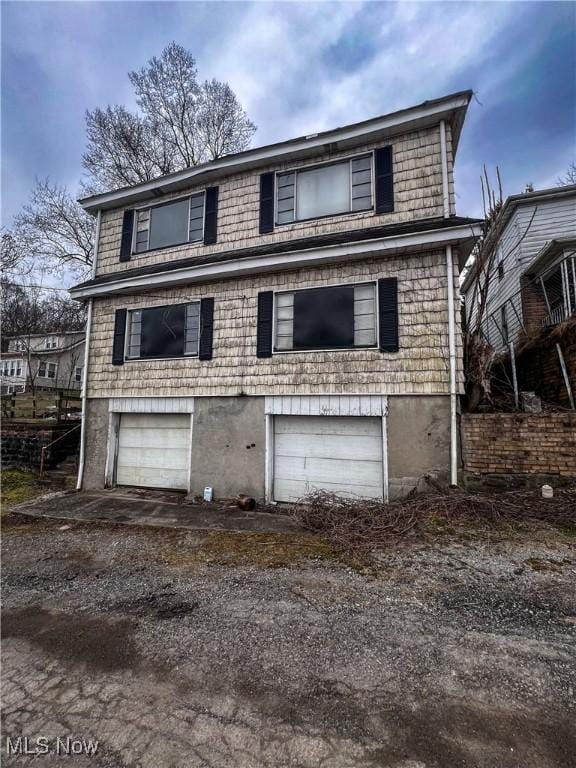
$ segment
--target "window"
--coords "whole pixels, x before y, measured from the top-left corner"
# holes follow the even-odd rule
[[[200,301],[188,304],[171,305],[130,311],[127,333],[127,358],[132,359],[169,358],[198,355],[200,323]]]
[[[501,329],[504,342],[509,343],[509,329],[507,319],[506,305],[502,306],[500,311],[501,315]]]
[[[376,322],[376,286],[373,282],[364,284],[334,286],[279,293],[275,297],[275,351],[322,349],[344,349],[376,346],[377,341]]]
[[[58,344],[58,342],[57,337],[52,336],[45,338],[45,349],[53,349],[57,348]]]
[[[82,375],[83,369],[82,367],[75,367],[74,379],[76,383],[81,383],[82,379]]]
[[[338,214],[372,209],[372,154],[310,169],[305,169],[278,175],[277,180],[277,206],[276,223],[280,224]]]
[[[205,194],[203,192],[176,201],[137,211],[133,251],[137,253],[154,249],[191,242],[203,240]]]
[[[57,364],[52,362],[39,361],[38,370],[38,377],[41,378],[56,379]]]
[[[499,245],[497,252],[497,261],[498,277],[500,281],[504,278],[504,255],[502,245]]]

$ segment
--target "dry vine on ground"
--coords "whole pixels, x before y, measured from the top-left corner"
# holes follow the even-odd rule
[[[490,494],[470,494],[457,489],[421,495],[389,503],[371,499],[343,498],[325,491],[315,491],[302,498],[290,511],[291,516],[301,528],[325,536],[337,549],[358,551],[372,549],[409,534],[421,533],[440,525],[479,525],[514,524],[539,521],[566,526],[576,526],[576,487],[556,491],[553,499],[544,499],[538,491],[515,491]]]

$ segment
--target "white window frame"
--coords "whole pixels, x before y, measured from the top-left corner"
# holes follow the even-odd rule
[[[356,216],[375,212],[375,150],[345,156],[337,159],[326,160],[309,166],[300,166],[296,168],[279,170],[275,171],[274,186],[274,227],[285,227],[304,222],[333,218],[337,216]],[[349,210],[342,212],[301,219],[294,218],[293,222],[278,223],[277,219],[278,213],[278,177],[283,175],[294,174],[294,213],[296,217],[297,203],[297,173],[310,171],[327,166],[345,163],[349,162]],[[372,205],[368,208],[358,211],[352,211],[352,162],[363,157],[370,157],[371,189]]]
[[[322,352],[347,353],[362,350],[379,349],[380,343],[379,302],[379,287],[377,278],[372,280],[351,281],[308,286],[304,288],[273,290],[272,341],[272,355],[297,354],[304,354]],[[373,345],[365,345],[349,347],[333,347],[308,349],[276,350],[276,297],[278,294],[295,293],[313,289],[346,286],[350,286],[370,285],[375,285],[375,291],[374,295],[375,305],[376,343]]]
[[[44,349],[47,350],[57,349],[58,347],[58,338],[55,336],[48,336],[45,340],[45,344]]]
[[[81,383],[82,381],[82,377],[83,367],[81,366],[75,366],[74,379],[75,383]]]
[[[56,380],[58,368],[58,364],[54,362],[48,361],[39,360],[38,367],[38,378],[50,380]],[[45,372],[43,375],[40,371],[43,364],[45,365]],[[51,369],[51,366],[54,372],[54,376],[49,376],[48,374]]]
[[[154,205],[146,204],[134,208],[135,219],[133,227],[131,249],[131,255],[136,256],[169,248],[174,248],[189,244],[198,243],[202,243],[204,239],[205,223],[206,197],[206,189],[173,198]],[[189,240],[179,243],[163,246],[156,248],[150,248],[150,234],[152,218],[151,212],[154,208],[158,208],[187,199],[188,199],[188,218],[187,216],[188,225],[187,230],[189,234],[190,226],[191,204],[192,197],[201,194],[203,195],[202,236],[195,240]],[[138,218],[140,213],[147,210],[150,212],[148,231],[147,249],[140,251],[135,250],[136,242]]]
[[[199,314],[198,337],[198,351],[194,354],[185,354],[175,357],[162,357],[156,358],[148,357],[144,358],[140,357],[130,357],[128,354],[130,347],[130,342],[129,344],[131,325],[131,316],[133,312],[142,312],[149,309],[156,309],[164,307],[178,306],[180,305],[187,306],[191,304],[197,304],[200,308],[201,299],[184,302],[176,302],[173,304],[163,304],[141,307],[136,307],[127,310],[127,319],[125,331],[124,346],[124,358],[125,362],[144,362],[155,360],[173,360],[194,359],[199,357],[201,322],[201,318]]]

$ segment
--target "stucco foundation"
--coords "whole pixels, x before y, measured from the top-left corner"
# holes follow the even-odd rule
[[[257,499],[264,498],[265,457],[265,432],[264,397],[201,397],[195,399],[192,456],[192,493],[201,494],[205,486],[212,486],[216,498],[235,496],[239,493],[245,493]]]
[[[85,426],[85,459],[82,490],[100,489],[104,488],[107,451],[109,419],[109,400],[105,398],[91,398],[86,401]]]
[[[419,480],[423,475],[431,474],[442,480],[447,480],[449,476],[450,458],[450,398],[445,396],[395,396],[388,399],[388,454],[389,496],[390,500],[404,496],[417,486]]]

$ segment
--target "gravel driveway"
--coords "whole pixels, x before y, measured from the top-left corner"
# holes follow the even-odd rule
[[[11,520],[3,528],[3,766],[127,766],[196,768],[348,767],[431,768],[567,768],[576,762],[576,556],[569,539],[549,532],[536,543],[471,541],[462,543],[417,544],[380,555],[378,570],[366,575],[321,557],[277,568],[208,562],[201,555],[206,542],[201,533],[73,523],[61,531],[62,522]],[[48,738],[49,755],[7,756],[7,736],[13,744],[18,736],[29,736],[32,750],[39,735]],[[56,737],[99,741],[96,755],[56,756]],[[254,550],[275,545],[261,538],[254,539]]]

